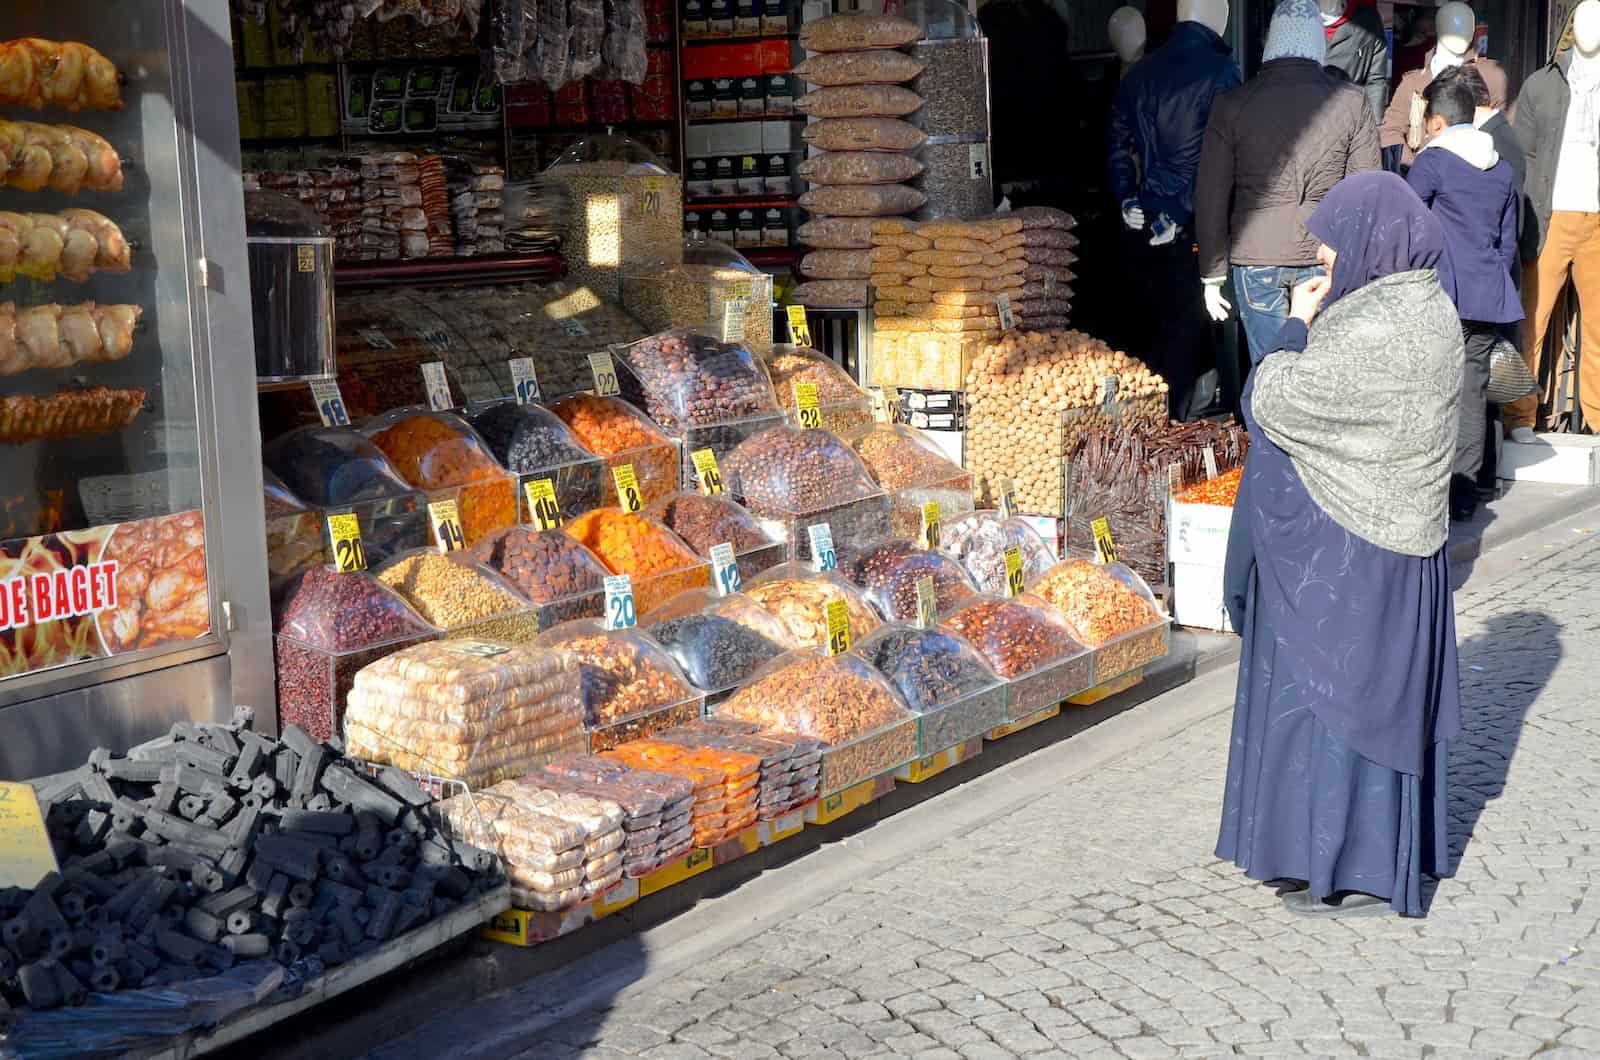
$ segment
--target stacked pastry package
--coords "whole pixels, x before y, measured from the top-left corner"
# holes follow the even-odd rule
[[[360,156],[362,224],[357,257],[361,260],[386,260],[421,258],[429,256],[428,218],[423,208],[423,196],[418,155],[406,152],[392,152]]]
[[[564,189],[559,186],[540,181],[507,184],[503,192],[504,236],[506,248],[509,252],[523,254],[551,252],[560,248],[560,232],[565,228],[568,199]]]
[[[446,165],[444,157],[430,154],[419,161],[419,181],[422,192],[422,208],[427,221],[428,253],[429,257],[450,257],[454,250],[454,227],[452,222]]]
[[[711,717],[661,733],[657,738],[664,742],[678,744],[688,748],[703,748],[754,755],[760,759],[758,790],[758,817],[765,820],[775,818],[816,798],[819,784],[822,741],[811,737],[787,732],[763,732],[755,725],[734,719]]]
[[[693,846],[694,783],[684,776],[633,768],[611,759],[586,754],[565,756],[545,766],[543,772],[527,781],[553,791],[566,791],[615,801],[624,811],[623,874],[630,878],[642,877],[674,859],[685,855]]]
[[[367,666],[356,674],[345,715],[346,753],[351,757],[462,782],[476,788],[533,771],[557,757],[586,747],[576,669],[556,652],[463,640],[415,644]]]
[[[693,846],[710,847],[722,842],[754,824],[759,812],[759,782],[761,759],[756,755],[687,747],[654,739],[629,742],[605,753],[605,757],[639,768],[669,773],[689,778],[695,787],[691,819]]]
[[[582,878],[575,884],[576,896],[562,893],[563,905],[586,901],[604,893],[620,882],[623,876],[625,833],[623,826],[626,815],[622,806],[615,801],[543,786],[542,774],[502,785],[503,788],[516,788],[518,801],[534,811],[580,827],[584,832]],[[513,868],[509,873],[514,887],[518,881]]]
[[[500,166],[452,159],[449,188],[451,214],[455,227],[455,254],[465,257],[505,253],[506,249],[504,200],[505,170]]]
[[[290,196],[315,210],[322,218],[335,240],[335,254],[340,260],[359,256],[362,231],[363,207],[360,188],[361,178],[359,168],[331,162],[327,167],[306,170],[249,172],[244,175],[245,190],[269,190]]]
[[[811,119],[803,134],[813,153],[796,170],[810,186],[799,202],[815,219],[802,229],[801,238],[814,249],[800,264],[805,279],[793,295],[798,303],[821,308],[857,308],[866,306],[871,260],[864,219],[913,215],[927,201],[924,193],[908,184],[924,171],[914,152],[925,142],[925,134],[905,120],[922,106],[922,97],[904,85],[922,72],[923,64],[898,50],[922,37],[920,26],[892,15],[839,14],[808,21],[801,29],[800,42],[809,55],[794,71],[813,88],[794,103],[797,111]]]

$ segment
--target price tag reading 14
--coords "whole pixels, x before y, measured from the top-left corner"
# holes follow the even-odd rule
[[[564,524],[552,481],[548,479],[538,479],[526,483],[524,487],[530,514],[535,527],[541,531],[558,529]]]
[[[708,497],[725,493],[724,483],[714,453],[710,448],[693,451],[691,457],[701,492]]]
[[[604,578],[605,604],[605,627],[609,630],[633,628],[636,624],[636,608],[630,577],[626,575],[611,575]]]
[[[594,383],[594,391],[597,396],[614,396],[620,393],[619,381],[613,359],[609,351],[601,351],[588,355]]]
[[[325,427],[349,426],[350,419],[337,383],[332,379],[315,379],[310,382],[310,387],[319,418]]]
[[[365,570],[367,566],[358,517],[352,513],[327,515],[327,526],[332,543],[336,570],[345,573]]]
[[[613,469],[613,477],[618,497],[619,506],[626,512],[637,513],[642,509],[642,499],[636,474],[632,464],[624,464]]]
[[[441,552],[446,553],[460,550],[465,547],[464,534],[459,514],[457,501],[451,499],[428,504],[430,519],[436,542]]]
[[[741,591],[742,580],[733,548],[732,543],[722,543],[712,547],[710,555],[715,583],[719,595],[724,596]]]
[[[792,385],[797,411],[799,426],[805,429],[821,429],[822,423],[817,384],[797,382]]]
[[[828,602],[825,608],[827,631],[827,653],[832,657],[848,652],[851,645],[847,602],[841,597]]]

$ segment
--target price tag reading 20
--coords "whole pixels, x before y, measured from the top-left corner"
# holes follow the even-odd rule
[[[336,570],[343,573],[367,570],[367,566],[358,518],[354,513],[328,514],[326,522],[332,544]]]
[[[609,351],[601,351],[588,355],[594,383],[594,391],[597,396],[614,396],[620,393],[619,380],[613,359]]]
[[[829,524],[824,522],[811,525],[807,529],[813,565],[818,572],[827,572],[837,569],[837,557]]]
[[[822,421],[817,385],[812,383],[795,382],[793,388],[799,426],[804,429],[821,429]]]
[[[563,519],[551,479],[539,479],[526,482],[524,489],[532,522],[538,530],[545,531],[560,528],[563,524]]]
[[[605,627],[609,630],[633,628],[636,624],[636,608],[630,576],[626,575],[611,575],[604,578],[605,604]]]
[[[642,509],[642,498],[636,474],[632,464],[624,464],[613,469],[613,477],[618,497],[619,506],[626,512],[637,513]]]
[[[429,503],[428,508],[435,539],[441,552],[446,553],[460,550],[465,547],[464,535],[457,500],[451,499]]]
[[[1013,545],[1006,548],[1004,552],[1004,557],[1006,581],[1006,596],[1011,597],[1021,596],[1025,587],[1024,567],[1021,546]]]
[[[827,651],[830,656],[836,656],[848,652],[851,646],[848,607],[847,602],[842,598],[830,600],[826,605],[825,610],[827,629]]]

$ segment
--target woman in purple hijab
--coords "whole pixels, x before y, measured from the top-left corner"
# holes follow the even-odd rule
[[[1289,910],[1312,917],[1383,913],[1422,916],[1422,877],[1448,874],[1446,746],[1459,732],[1459,697],[1452,595],[1444,546],[1448,528],[1447,501],[1463,363],[1460,324],[1437,276],[1448,264],[1439,225],[1404,182],[1388,173],[1349,177],[1334,188],[1307,222],[1330,274],[1296,289],[1289,322],[1245,389],[1245,412],[1252,439],[1229,543],[1226,593],[1243,646],[1218,851],[1256,880],[1278,883]]]

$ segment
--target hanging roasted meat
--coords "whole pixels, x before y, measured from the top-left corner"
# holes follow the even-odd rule
[[[17,444],[119,430],[131,425],[143,407],[147,396],[142,388],[116,388],[94,387],[80,390],[63,390],[47,397],[15,396],[0,398],[0,444]]]
[[[74,209],[55,214],[25,214],[0,212],[0,283],[10,282],[19,274],[47,283],[59,275],[76,282],[85,282],[97,271],[125,273],[131,270],[131,250],[119,227],[107,217],[91,210]]]
[[[136,305],[102,305],[86,302],[75,306],[51,304],[19,309],[12,303],[0,303],[0,376],[12,376],[34,369],[67,367],[80,363],[112,362],[126,358],[132,350],[135,329],[143,311]]]
[[[115,65],[97,50],[78,42],[59,42],[33,38],[24,38],[0,43],[0,105],[23,106],[39,109],[54,106],[75,112],[86,109],[106,111],[122,109],[121,77]]]
[[[110,144],[97,134],[72,126],[22,122],[0,121],[0,187],[9,186],[27,192],[51,189],[73,197],[81,190],[110,193],[121,192],[124,184],[122,161]]]

